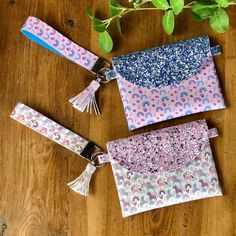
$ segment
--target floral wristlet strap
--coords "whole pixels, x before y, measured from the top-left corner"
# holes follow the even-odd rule
[[[72,151],[88,161],[89,162],[84,172],[77,178],[73,181],[68,184],[71,189],[85,196],[88,196],[89,190],[89,185],[92,174],[95,172],[96,168],[102,165],[100,161],[103,155],[106,156],[106,154],[98,147],[93,143],[80,136],[57,123],[38,112],[27,106],[21,103],[18,103],[11,114],[10,117],[48,138]]]
[[[34,17],[30,16],[26,21],[21,30],[24,35],[35,42],[56,53],[72,61],[88,70],[92,72],[96,77],[84,91],[78,95],[70,99],[69,102],[77,109],[83,112],[83,111],[92,112],[93,108],[96,114],[100,114],[98,106],[95,99],[95,93],[98,89],[101,83],[110,81],[105,78],[104,73],[110,66],[110,64],[87,50],[76,44],[42,21]]]

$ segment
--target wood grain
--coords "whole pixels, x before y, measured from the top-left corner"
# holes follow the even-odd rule
[[[229,236],[236,235],[236,122],[236,74],[235,70],[236,58],[236,32],[235,9],[230,8],[231,28],[226,34],[218,34],[212,31],[207,23],[199,23],[191,20],[191,13],[187,11],[178,17],[176,33],[171,37],[164,34],[161,28],[161,14],[156,12],[134,13],[123,20],[124,28],[122,37],[114,34],[116,47],[111,55],[105,55],[98,49],[97,34],[92,31],[89,19],[85,15],[85,6],[88,2],[99,11],[103,11],[108,1],[102,0],[93,1],[59,0],[0,0],[1,11],[0,18],[0,119],[0,226],[4,224],[8,227],[0,232],[3,236],[142,236]],[[106,141],[146,131],[157,129],[198,119],[206,118],[211,126],[216,126],[220,132],[220,137],[211,142],[224,193],[223,197],[191,202],[161,209],[153,216],[154,210],[122,220],[118,198],[110,166],[108,165],[98,171],[92,181],[92,195],[87,199],[68,190],[66,183],[76,177],[84,168],[86,163],[76,155],[10,119],[9,115],[18,101],[23,102],[105,148]],[[54,54],[25,38],[19,31],[24,22],[30,14],[45,21],[79,44],[108,59],[112,56],[203,34],[208,34],[212,41],[222,45],[223,54],[215,59],[228,108],[224,110],[198,114],[150,126],[130,133],[127,128],[119,93],[115,81],[102,88],[98,96],[103,114],[99,117],[91,116],[75,111],[66,100],[79,92],[89,83],[91,76],[88,72],[71,62]]]

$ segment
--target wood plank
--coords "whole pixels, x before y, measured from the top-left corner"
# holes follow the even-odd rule
[[[201,23],[191,20],[191,13],[188,11],[178,16],[176,33],[171,37],[164,34],[161,28],[161,15],[157,12],[144,13],[140,12],[129,15],[123,19],[124,28],[122,37],[115,34],[115,49],[111,55],[105,55],[99,50],[96,33],[92,31],[90,21],[85,14],[85,5],[90,2],[96,11],[108,10],[106,0],[89,1],[63,0],[58,1],[48,0],[0,0],[1,9],[0,20],[0,109],[0,220],[0,225],[7,224],[3,236],[70,236],[145,236],[173,236],[227,236],[236,235],[236,170],[236,125],[235,121],[236,113],[236,74],[235,70],[236,58],[236,32],[235,9],[230,8],[231,26],[229,32],[222,34],[214,33],[207,22]],[[148,212],[122,219],[117,193],[110,165],[100,168],[92,180],[92,194],[88,199],[71,192],[65,184],[83,171],[86,163],[74,154],[15,122],[8,117],[18,101],[24,102],[74,131],[104,147],[107,141],[137,133],[153,130],[202,118],[206,118],[211,126],[219,127],[220,137],[211,142],[224,193],[224,197],[191,202]],[[208,34],[213,42],[222,44],[223,54],[215,59],[228,109],[193,115],[146,127],[133,132],[128,131],[119,93],[115,81],[103,87],[99,93],[102,115],[97,117],[75,111],[66,100],[85,88],[92,78],[88,72],[69,61],[52,53],[27,39],[19,31],[28,15],[33,15],[47,22],[77,43],[110,60],[112,55],[117,55],[203,34]]]

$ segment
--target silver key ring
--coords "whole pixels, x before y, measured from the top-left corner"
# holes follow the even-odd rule
[[[114,79],[115,79],[115,77],[108,80],[106,78],[105,74],[107,71],[111,71],[111,69],[109,68],[104,68],[100,69],[100,70],[96,75],[97,80],[98,82],[106,84],[107,83]]]
[[[90,164],[94,165],[96,168],[100,168],[104,166],[105,164],[106,163],[100,164],[99,164],[98,160],[98,156],[106,153],[102,151],[98,151],[92,154]]]

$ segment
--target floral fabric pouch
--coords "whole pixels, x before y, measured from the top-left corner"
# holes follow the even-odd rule
[[[99,115],[100,110],[96,100],[95,92],[100,88],[100,84],[106,83],[116,78],[121,96],[128,124],[129,131],[131,130],[162,121],[195,113],[211,110],[225,108],[225,106],[213,60],[213,56],[220,53],[220,46],[211,47],[208,36],[204,36],[149,49],[111,58],[113,63],[108,62],[82,47],[73,42],[44,22],[34,17],[28,17],[21,30],[25,36],[56,53],[76,63],[91,72],[94,76],[94,80],[89,84],[87,88],[69,100],[73,107],[81,112],[85,111]]]
[[[217,129],[209,129],[205,120],[201,120],[185,124],[163,129],[108,142],[107,145],[108,153],[105,152],[92,142],[73,132],[53,121],[49,118],[27,106],[19,102],[11,114],[11,118],[52,140],[77,154],[89,162],[80,176],[68,183],[70,189],[84,196],[88,196],[91,177],[98,167],[100,167],[110,161],[118,191],[123,217],[128,216],[149,210],[162,207],[193,200],[222,195],[209,141],[209,139],[218,136]]]
[[[218,135],[216,129],[209,129],[205,120],[200,120],[194,122],[137,135],[113,141],[107,143],[108,153],[107,160],[100,160],[101,163],[110,161],[112,168],[118,192],[123,217],[125,217],[149,210],[185,202],[199,199],[222,195],[222,193],[215,166],[209,141],[209,139]]]
[[[129,128],[131,130],[162,121],[195,113],[225,108],[224,100],[221,91],[213,59],[213,56],[220,53],[220,46],[210,47],[210,42],[208,36],[204,36],[174,43],[124,55],[112,58],[112,62],[113,70],[107,72],[107,77],[116,76]]]

